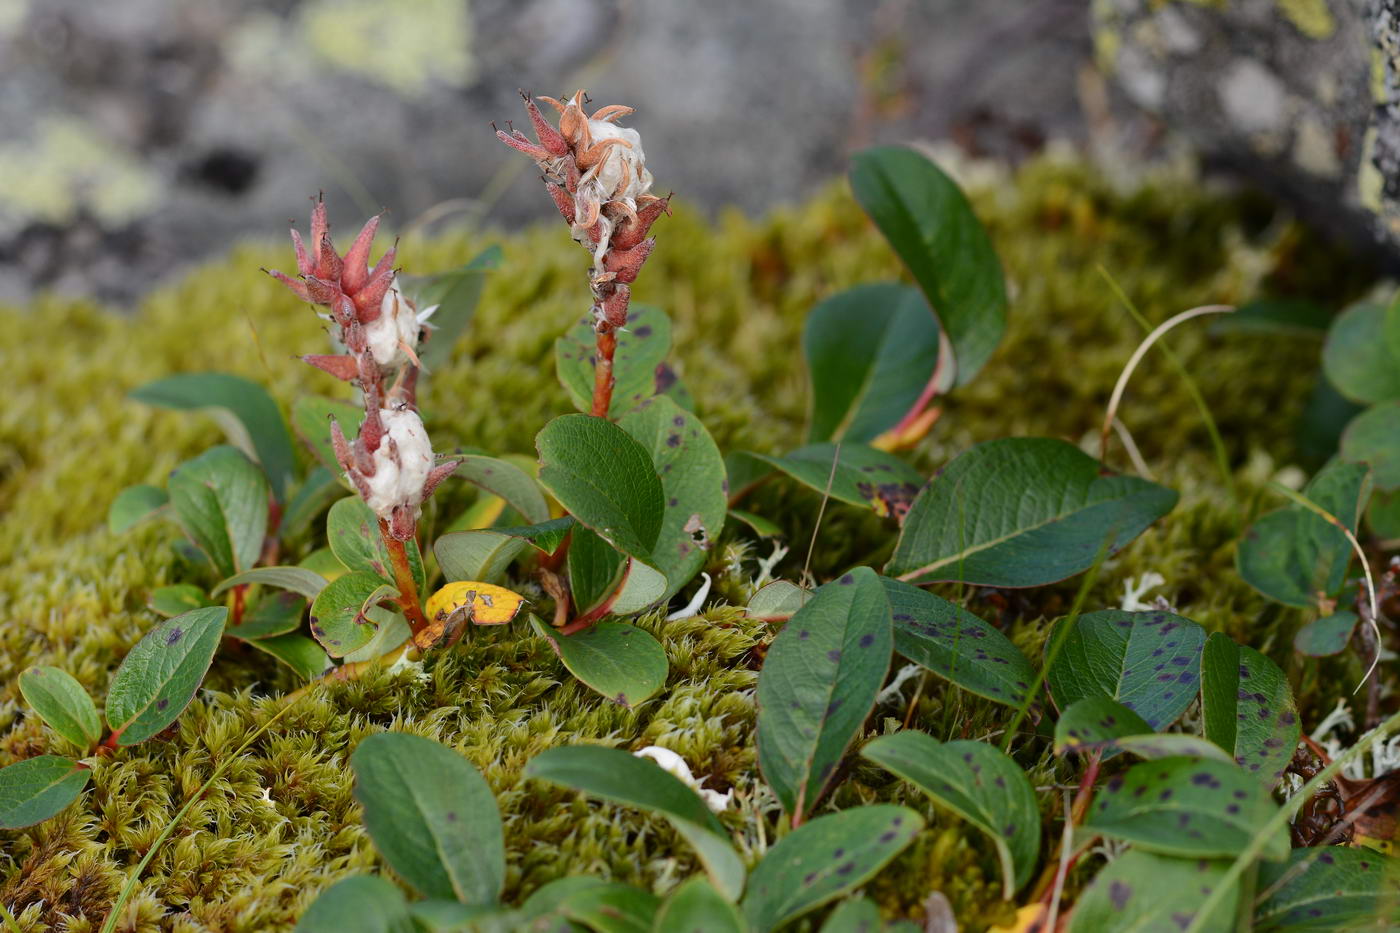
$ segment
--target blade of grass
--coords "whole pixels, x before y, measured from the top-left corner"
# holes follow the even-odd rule
[[[22,933],[17,921],[11,913],[1,901],[0,904],[0,919],[2,919],[6,930],[10,933]]]
[[[1238,497],[1229,463],[1229,457],[1217,425],[1197,384],[1180,358],[1164,343],[1158,343],[1159,348],[1180,377],[1200,412],[1203,423],[1210,437],[1219,469],[1229,497],[1238,504]],[[1144,330],[1150,333],[1153,329],[1149,320],[1139,311],[1125,292],[1104,266],[1100,264],[1097,269],[1115,295]]]

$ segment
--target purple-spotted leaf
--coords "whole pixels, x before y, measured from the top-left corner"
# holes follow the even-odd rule
[[[61,756],[43,755],[0,768],[0,829],[18,829],[41,822],[59,813],[73,802],[83,790],[91,776],[88,766]]]
[[[746,868],[731,844],[727,831],[696,792],[653,762],[621,750],[597,746],[572,746],[549,749],[535,756],[526,767],[524,776],[550,781],[617,803],[640,808],[664,817],[696,851],[715,885],[729,900],[736,900],[742,892]]]
[[[829,487],[831,498],[848,504],[871,509],[881,515],[902,518],[924,484],[923,476],[897,457],[875,448],[853,443],[840,445],[838,458],[838,445],[824,442],[802,447],[784,456],[775,456],[739,451],[729,457],[730,473],[741,471],[747,476],[778,470],[817,492],[825,494]],[[754,464],[766,464],[767,471],[758,469]]]
[[[1175,506],[1177,492],[1136,477],[1107,474],[1102,464],[1062,439],[1017,437],[983,442],[958,456],[919,494],[909,511],[886,574],[917,584],[954,580],[990,586],[1027,587],[1056,582],[1089,569],[1103,554],[1114,555]]]
[[[1344,930],[1394,930],[1400,927],[1400,860],[1366,848],[1326,847],[1294,849],[1286,862],[1262,864],[1257,889],[1262,893],[1253,919],[1257,933],[1337,933]]]
[[[1116,749],[1147,759],[1188,756],[1212,758],[1224,762],[1232,760],[1217,745],[1197,736],[1178,733],[1155,733],[1140,716],[1112,700],[1102,696],[1080,699],[1066,709],[1056,724],[1054,747],[1056,753]]]
[[[648,564],[666,576],[665,590],[656,600],[668,599],[696,575],[723,529],[727,508],[725,464],[717,447],[701,422],[667,396],[658,396],[641,403],[617,423],[651,454],[654,469],[659,477],[665,502],[661,527]]]
[[[101,738],[101,721],[92,699],[80,683],[64,670],[50,666],[35,666],[24,671],[18,679],[19,687],[24,698],[46,724],[61,736],[80,749],[85,751],[93,747]]]
[[[1218,886],[1229,866],[1228,861],[1173,858],[1131,848],[1106,865],[1076,903],[1070,919],[1069,933],[1181,933],[1196,917],[1196,906]],[[1202,933],[1229,933],[1233,930],[1237,892],[1233,890],[1202,926]]]
[[[536,634],[548,641],[566,668],[585,685],[622,706],[632,708],[656,694],[664,685],[669,668],[664,649],[648,632],[627,623],[599,622],[574,635],[564,636],[548,627],[536,617],[531,616],[531,623]]]
[[[377,626],[367,611],[383,598],[396,592],[379,575],[370,572],[355,571],[346,574],[329,583],[312,603],[310,613],[310,631],[331,657],[340,658],[364,646],[374,637]]]
[[[1002,268],[989,238],[958,185],[927,158],[912,148],[885,146],[865,150],[853,157],[850,178],[853,194],[913,275],[952,345],[958,386],[967,383],[991,356],[1005,331],[1007,298]]]
[[[614,361],[614,386],[608,417],[616,419],[658,392],[656,375],[671,347],[671,323],[667,315],[657,308],[635,303],[630,306],[626,327],[618,332]],[[594,388],[597,335],[590,315],[579,321],[555,342],[556,374],[580,412],[590,412]]]
[[[192,542],[209,560],[217,571],[226,577],[253,567],[263,548],[269,513],[270,487],[262,470],[237,449],[227,446],[218,446],[183,464],[172,473],[168,483],[172,510],[179,525]]]
[[[1239,766],[1270,788],[1276,783],[1292,757],[1301,733],[1296,704],[1286,677],[1276,664],[1253,648],[1238,645],[1223,633],[1215,633],[1208,640],[1201,658],[1202,718],[1206,737],[1233,756]]]
[[[377,516],[360,498],[353,496],[339,500],[331,508],[327,517],[327,539],[332,551],[340,562],[351,572],[371,572],[390,584],[395,580],[391,562],[381,534]],[[419,547],[414,539],[405,543],[409,566],[420,593],[426,589],[426,578]]]
[[[332,667],[332,661],[322,647],[314,640],[298,633],[291,633],[256,639],[248,642],[255,648],[273,657],[290,668],[304,680],[309,681],[319,677]]]
[[[1334,597],[1341,590],[1353,552],[1344,532],[1304,506],[1292,502],[1284,508],[1266,514],[1247,529],[1236,550],[1237,571],[1248,584],[1267,597],[1287,605],[1303,608],[1317,607],[1320,597]],[[1354,532],[1370,493],[1369,466],[1333,461],[1316,475],[1303,490],[1303,496],[1338,519]]]
[[[217,605],[206,596],[203,588],[190,584],[175,584],[157,588],[151,592],[147,602],[148,607],[157,614],[167,618],[196,609]]]
[[[118,745],[127,746],[152,738],[174,722],[193,698],[209,667],[222,637],[228,613],[224,607],[208,607],[194,610],[163,621],[151,629],[129,652],[113,677],[108,692],[105,714]]]
[[[910,783],[987,834],[996,846],[1003,873],[1003,896],[1008,899],[1029,879],[1035,867],[1040,847],[1041,824],[1035,793],[1021,768],[999,748],[983,742],[961,740],[942,743],[923,733],[907,730],[873,739],[862,751],[863,756]]]
[[[741,909],[753,933],[766,933],[861,886],[904,849],[924,827],[924,820],[916,811],[900,806],[881,804],[858,807],[820,816],[781,838],[751,872]]]
[[[1278,808],[1259,782],[1233,764],[1208,759],[1167,758],[1140,763],[1107,781],[1091,806],[1084,825],[1084,830],[1135,843],[1139,848],[1165,855],[1196,858],[1233,858],[1260,833]],[[1263,854],[1268,859],[1284,858],[1290,848],[1286,828],[1281,825],[1276,833],[1268,837]]]
[[[862,729],[889,668],[893,644],[888,600],[875,572],[862,566],[823,586],[791,618],[769,647],[758,681],[758,759],[763,776],[796,826],[811,811],[830,783],[847,748]]]
[[[644,562],[650,559],[663,525],[665,501],[661,482],[654,467],[650,452],[619,426],[605,419],[582,414],[568,414],[551,420],[536,436],[541,466],[539,481],[579,523],[584,524],[617,549]]]
[[[654,931],[702,931],[706,933],[746,933],[745,924],[736,906],[717,891],[705,877],[696,876],[685,882],[672,892],[660,906],[653,928]]]
[[[492,904],[498,897],[504,883],[506,869],[501,817],[491,789],[479,772],[457,752],[437,742],[407,733],[379,733],[362,740],[349,759],[355,775],[355,797],[364,807],[364,823],[378,851],[399,876],[424,895],[474,904]]]
[[[1165,611],[1135,612],[1108,610],[1080,615],[1063,639],[1058,653],[1048,666],[1046,679],[1057,708],[1064,710],[1085,697],[1100,696],[1115,700],[1142,718],[1154,730],[1161,730],[1176,720],[1195,698],[1198,689],[1200,656],[1206,633],[1196,622]],[[1047,649],[1056,642],[1053,636],[1047,642]]]
[[[1313,657],[1322,657],[1335,655],[1344,651],[1359,620],[1356,614],[1347,610],[1338,610],[1330,615],[1316,620],[1302,627],[1295,636],[1294,648],[1301,653]]]
[[[972,693],[1003,704],[1018,707],[1025,703],[1035,674],[1024,654],[1000,631],[961,607],[916,587],[887,578],[881,578],[891,608],[896,651],[904,656]]]

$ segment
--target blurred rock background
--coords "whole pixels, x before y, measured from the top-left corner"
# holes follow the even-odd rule
[[[849,152],[876,142],[948,139],[969,154],[1017,162],[1053,143],[1074,146],[1107,165],[1132,166],[1193,145],[1207,165],[1232,169],[1286,197],[1357,242],[1374,244],[1378,230],[1394,244],[1396,124],[1394,0],[671,0],[0,0],[0,300],[20,300],[48,288],[122,303],[243,236],[277,236],[320,190],[342,230],[384,207],[399,230],[465,222],[509,226],[552,213],[526,163],[495,142],[489,124],[521,117],[517,88],[561,96],[582,85],[596,102],[633,105],[659,187],[714,212],[732,204],[751,213],[798,197],[843,171]]]

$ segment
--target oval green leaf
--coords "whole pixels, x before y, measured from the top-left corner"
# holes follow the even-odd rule
[[[1005,331],[1007,298],[1002,268],[990,240],[958,186],[931,161],[910,148],[887,146],[866,150],[853,157],[850,179],[855,197],[892,246],[918,283],[951,343],[957,367],[956,383],[966,384],[991,356]]]
[[[259,468],[234,447],[218,446],[183,464],[172,473],[168,484],[173,512],[182,529],[219,572],[226,577],[253,567],[262,551],[269,515],[269,488],[267,479]]]
[[[999,630],[957,605],[916,587],[887,578],[880,578],[891,606],[895,648],[900,654],[972,693],[1009,706],[1020,707],[1026,703],[1035,674],[1024,654]]]
[[[1181,933],[1196,917],[1196,905],[1219,885],[1230,863],[1212,860],[1171,858],[1131,848],[1104,867],[1078,901],[1070,918],[1069,933]],[[1234,928],[1234,918],[1238,892],[1233,890],[1201,927],[1203,933],[1230,933]]]
[[[919,291],[898,283],[862,284],[826,299],[811,310],[804,325],[803,343],[811,385],[808,442],[836,441],[867,443],[898,424],[920,397],[932,377],[939,359],[940,328]]]
[[[311,681],[327,672],[333,665],[331,659],[316,641],[301,634],[292,633],[257,639],[248,642],[255,648],[271,656],[291,669],[304,680]]]
[[[704,877],[697,876],[690,879],[674,890],[660,906],[651,933],[670,933],[674,931],[702,931],[706,933],[745,933],[746,927],[736,906],[719,893]]]
[[[1302,733],[1296,704],[1286,677],[1276,664],[1253,648],[1238,645],[1222,633],[1214,633],[1207,642],[1201,660],[1202,719],[1206,737],[1230,754],[1239,766],[1269,787],[1276,783],[1291,760]]]
[[[43,755],[0,768],[0,829],[19,829],[47,820],[69,806],[83,790],[91,777],[91,771],[83,764],[61,756]]]
[[[547,640],[570,672],[588,687],[624,707],[633,708],[656,694],[663,687],[669,669],[664,649],[648,632],[625,623],[599,622],[574,635],[561,636],[532,615],[531,623],[537,635]]]
[[[525,768],[525,776],[554,782],[612,802],[640,808],[663,816],[697,852],[716,888],[728,899],[737,900],[743,889],[746,867],[730,842],[728,833],[695,791],[651,761],[640,758],[621,750],[596,746],[574,746],[550,749],[535,756]]]
[[[879,933],[885,927],[877,904],[865,897],[859,897],[846,900],[833,910],[821,927],[821,933]]]
[[[473,580],[491,583],[500,583],[511,564],[531,546],[543,553],[552,554],[576,524],[572,517],[567,516],[531,526],[453,532],[438,538],[433,547],[446,582]]]
[[[269,638],[287,634],[298,630],[308,601],[294,592],[264,592],[257,600],[248,606],[239,624],[228,628],[225,635],[247,641]]]
[[[791,618],[769,647],[757,685],[758,720],[757,725],[758,760],[762,775],[796,826],[810,812],[831,782],[838,764],[868,718],[889,668],[893,643],[889,604],[877,575],[867,567],[858,568],[821,587]]]
[[[1001,750],[988,743],[962,740],[942,743],[923,733],[906,730],[872,740],[862,751],[862,756],[907,781],[988,835],[996,847],[1003,871],[1003,896],[1008,899],[1030,878],[1039,855],[1041,826],[1035,793],[1021,768]]]
[[[657,392],[657,367],[663,364],[671,346],[671,323],[667,315],[657,308],[635,303],[630,306],[626,326],[618,332],[613,371],[615,381],[608,417],[615,420]],[[577,408],[586,413],[591,411],[595,377],[596,335],[591,314],[581,319],[555,343],[556,374]]]
[[[741,909],[754,933],[765,933],[861,886],[909,844],[925,826],[921,815],[906,807],[884,804],[859,807],[815,818],[778,841],[752,871]]]
[[[544,495],[535,479],[517,465],[505,460],[479,455],[458,456],[459,464],[453,474],[492,494],[500,497],[523,516],[526,521],[535,524],[549,520],[549,508]]]
[[[390,882],[380,877],[363,875],[343,879],[322,892],[302,916],[295,928],[295,933],[404,933],[414,933],[415,928],[407,901],[402,892]]]
[[[64,670],[50,666],[36,666],[25,670],[18,679],[19,687],[24,698],[46,724],[66,740],[84,751],[93,747],[101,738],[102,724],[93,700],[79,682]]]
[[[339,500],[332,505],[327,517],[327,541],[337,559],[349,570],[377,574],[384,582],[395,583],[392,565],[379,528],[379,520],[373,511],[356,495]],[[405,542],[409,566],[420,594],[426,589],[426,576],[416,539]]]
[[[1359,303],[1345,310],[1333,322],[1323,349],[1323,369],[1329,381],[1346,397],[1356,402],[1371,403],[1400,399],[1400,362],[1392,353],[1385,334],[1386,308],[1377,304]]]
[[[499,896],[505,877],[505,853],[500,814],[490,787],[472,765],[455,751],[429,739],[402,733],[380,733],[364,739],[351,755],[350,764],[356,776],[354,795],[364,808],[364,823],[379,852],[399,876],[425,896],[453,899],[468,904],[492,904]]]
[[[277,498],[282,499],[295,471],[295,458],[287,426],[276,404],[260,385],[244,378],[220,372],[178,374],[141,386],[131,392],[131,397],[151,405],[180,410],[207,410],[219,423],[232,443],[256,457]]]
[[[113,677],[107,697],[105,715],[119,746],[127,746],[152,738],[175,721],[196,693],[220,643],[228,613],[224,607],[210,607],[191,611],[158,623],[131,649]]]
[[[307,568],[292,566],[272,566],[255,568],[225,579],[214,588],[210,595],[216,597],[234,586],[253,584],[263,584],[298,594],[313,601],[327,584],[327,579]]]
[[[1101,696],[1113,699],[1142,718],[1155,731],[1170,725],[1186,710],[1198,692],[1201,650],[1206,638],[1203,628],[1193,621],[1165,611],[1128,612],[1117,609],[1079,615],[1073,622],[1073,628],[1063,636],[1058,653],[1048,667],[1046,679],[1053,699],[1061,711],[1085,697]],[[1057,639],[1053,637],[1047,641],[1047,652]]]
[[[1255,930],[1261,933],[1331,933],[1346,930],[1395,930],[1400,923],[1400,860],[1366,848],[1328,847],[1294,849],[1286,862],[1261,864],[1258,886],[1262,898],[1255,911]]]
[[[572,516],[621,551],[645,562],[650,558],[662,526],[665,502],[661,482],[655,471],[649,452],[620,427],[606,419],[582,414],[570,414],[554,419],[541,430],[536,439],[541,461],[540,481]]]
[[[1347,425],[1341,436],[1340,453],[1342,459],[1350,463],[1370,465],[1371,477],[1376,489],[1385,492],[1393,492],[1400,488],[1400,401],[1392,401],[1373,406],[1355,417]]]
[[[330,421],[333,416],[348,439],[355,437],[363,420],[364,411],[361,406],[343,400],[312,396],[297,398],[292,407],[292,423],[297,434],[312,451],[321,465],[348,488],[348,480],[343,480],[343,469],[336,460],[331,440]]]
[[[786,621],[802,607],[813,596],[810,590],[785,580],[775,580],[766,584],[754,593],[746,609],[747,616],[769,622],[777,622]]]
[[[1278,807],[1256,779],[1232,764],[1208,759],[1166,758],[1140,763],[1107,782],[1091,806],[1084,825],[1085,830],[1135,843],[1139,848],[1171,856],[1203,858],[1233,858],[1262,830]],[[1282,827],[1268,841],[1263,855],[1270,859],[1284,858],[1290,848],[1286,828]]]
[[[108,511],[107,522],[109,530],[116,534],[123,533],[146,519],[153,517],[169,505],[169,497],[166,491],[152,485],[140,484],[124,488],[113,501]]]
[[[216,605],[205,594],[202,588],[191,584],[175,584],[170,586],[160,587],[152,591],[147,602],[149,608],[157,614],[167,618],[193,610]]]
[[[650,933],[661,902],[655,895],[632,886],[619,883],[605,882],[576,890],[559,903],[558,911],[564,917],[597,933]]]
[[[873,509],[879,514],[900,518],[905,514],[924,483],[923,476],[894,455],[864,445],[851,443],[838,446],[830,443],[818,443],[803,447],[781,457],[742,452],[731,455],[731,467],[739,467],[745,459],[782,472],[819,493],[826,493],[829,487],[831,499],[860,507]],[[746,471],[756,475],[762,471]]]
[[[913,502],[886,573],[912,583],[958,581],[992,586],[1029,587],[1058,581],[1089,569],[1102,553],[1112,556],[1175,506],[1177,492],[1136,477],[1101,474],[1102,464],[1065,441],[1045,438],[1008,438],[979,444],[954,459]]]
[[[1313,657],[1321,657],[1339,654],[1345,649],[1359,620],[1356,614],[1347,610],[1338,610],[1330,615],[1313,621],[1302,627],[1294,637],[1294,648],[1301,653]]]
[[[374,637],[377,627],[368,612],[380,599],[395,592],[377,574],[356,570],[329,583],[312,603],[310,613],[310,631],[331,657],[342,657],[364,646]]]

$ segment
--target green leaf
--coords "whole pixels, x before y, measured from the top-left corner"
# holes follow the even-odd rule
[[[366,612],[381,599],[394,592],[379,575],[362,571],[353,571],[329,583],[312,603],[310,613],[310,632],[332,657],[342,657],[364,646],[374,637],[377,627]]]
[[[855,197],[903,261],[919,285],[951,342],[957,366],[957,385],[966,384],[986,362],[1000,342],[1006,326],[1006,295],[1003,270],[988,236],[959,187],[932,162],[912,149],[890,146],[870,149],[853,156],[850,180]]]
[[[362,406],[346,401],[315,396],[304,396],[296,400],[292,408],[292,423],[297,434],[312,451],[322,466],[348,488],[348,482],[340,479],[343,469],[337,462],[331,442],[330,419],[335,418],[348,439],[357,435],[364,414]]]
[[[861,886],[905,848],[925,826],[920,814],[905,807],[884,804],[863,806],[817,817],[778,840],[750,874],[747,893],[740,907],[754,933],[765,933]]]
[[[1278,809],[1258,781],[1233,764],[1207,759],[1166,758],[1137,764],[1124,773],[1109,780],[1091,806],[1084,825],[1084,830],[1135,843],[1140,848],[1165,855],[1201,858],[1235,857],[1251,840]],[[1283,858],[1290,849],[1286,829],[1282,827],[1268,842],[1263,856],[1270,859]]]
[[[547,424],[536,439],[541,461],[540,481],[576,520],[587,526],[619,550],[644,562],[649,560],[663,525],[665,502],[661,484],[648,451],[619,426],[607,420],[582,414],[561,415]]]
[[[256,639],[248,642],[255,648],[269,655],[290,668],[303,680],[311,681],[326,673],[333,665],[331,659],[315,640],[300,634],[293,633]]]
[[[630,307],[626,327],[618,332],[613,371],[615,382],[608,417],[616,419],[657,392],[656,375],[658,366],[662,365],[671,347],[671,322],[665,313],[654,307],[633,303]],[[584,317],[555,342],[556,374],[580,412],[591,412],[595,378],[596,334],[591,315]]]
[[[1201,659],[1202,720],[1206,737],[1232,755],[1237,764],[1270,787],[1275,784],[1292,757],[1301,733],[1297,709],[1288,681],[1277,665],[1253,648],[1237,645],[1224,633],[1214,633],[1208,640]]]
[[[414,933],[415,928],[408,904],[402,892],[388,881],[376,876],[361,875],[343,879],[322,892],[298,921],[294,933]]]
[[[71,804],[87,785],[92,773],[87,766],[67,758],[53,755],[44,755],[24,760],[0,769],[0,829],[18,829],[39,823],[56,815]]]
[[[1304,608],[1316,606],[1319,596],[1334,597],[1341,589],[1353,553],[1344,533],[1322,517],[1296,503],[1267,514],[1248,528],[1236,551],[1236,566],[1243,579],[1266,597],[1288,605]],[[1354,530],[1370,490],[1367,466],[1333,461],[1321,470],[1305,488],[1302,495]]]
[[[913,586],[886,578],[880,578],[891,606],[895,648],[900,654],[972,693],[1003,704],[1019,707],[1026,702],[1035,674],[1024,654],[999,630],[953,603]]]
[[[515,913],[508,909],[486,905],[467,906],[456,901],[443,899],[430,899],[411,903],[409,909],[416,924],[416,933],[505,933],[512,928],[505,925],[517,919]]]
[[[432,329],[430,338],[419,349],[420,360],[430,372],[450,362],[456,344],[474,316],[487,275],[499,267],[503,255],[499,246],[491,245],[458,269],[427,276],[398,276],[399,286],[420,311],[438,305],[430,319]]]
[[[723,528],[727,509],[725,464],[716,445],[700,421],[669,398],[661,395],[637,406],[617,423],[651,455],[654,472],[659,476],[664,498],[663,520],[652,554],[645,562],[666,575],[666,587],[659,599],[669,599],[699,572]]]
[[[1362,403],[1375,403],[1400,398],[1400,361],[1392,354],[1385,332],[1386,309],[1378,304],[1360,303],[1350,307],[1336,317],[1328,333],[1323,352],[1323,369],[1329,381],[1347,398]]]
[[[1312,469],[1319,467],[1337,453],[1344,428],[1364,407],[1345,398],[1319,373],[1294,429],[1296,447],[1300,461]]]
[[[286,424],[276,404],[261,386],[244,378],[220,372],[178,374],[141,386],[131,392],[131,397],[151,405],[180,410],[207,410],[218,422],[232,443],[257,459],[278,500],[282,500],[295,470],[295,457]]]
[[[567,669],[585,685],[622,706],[632,708],[653,696],[663,688],[669,668],[664,649],[648,632],[625,623],[599,622],[574,635],[564,636],[549,628],[536,617],[530,616],[535,633],[550,643]]]
[[[825,493],[829,484],[831,498],[855,506],[874,509],[880,515],[901,515],[915,498],[925,481],[920,474],[897,457],[877,449],[854,443],[841,445],[837,462],[837,444],[819,443],[806,446],[781,457],[741,452],[732,460],[746,458],[757,461],[782,472],[819,493]],[[833,460],[837,463],[833,474]]]
[[[1316,620],[1302,627],[1295,636],[1294,648],[1301,653],[1313,657],[1321,657],[1339,654],[1345,649],[1359,620],[1355,613],[1345,610],[1338,610],[1330,615]]]
[[[1393,549],[1395,540],[1400,539],[1400,491],[1389,493],[1374,490],[1366,514],[1366,520],[1373,533],[1382,540],[1387,550]]]
[[[1170,858],[1137,849],[1130,849],[1107,864],[1080,898],[1070,918],[1069,933],[1179,933],[1193,922],[1199,902],[1220,884],[1229,864],[1211,860]],[[1205,933],[1230,933],[1235,929],[1234,920],[1238,891],[1232,891],[1202,927]]]
[[[553,554],[576,523],[572,517],[567,516],[531,526],[454,532],[439,537],[433,548],[446,581],[475,580],[495,583],[501,580],[511,563],[531,545],[544,554]]]
[[[1213,335],[1223,334],[1272,335],[1318,338],[1323,338],[1334,320],[1333,311],[1306,299],[1264,298],[1252,301],[1238,307],[1233,313],[1220,316],[1210,325],[1209,332]]]
[[[319,574],[306,568],[295,566],[273,566],[255,568],[221,581],[210,594],[215,597],[236,586],[248,584],[263,584],[298,594],[307,599],[315,599],[327,584],[327,580]]]
[[[165,617],[175,616],[191,610],[215,605],[205,594],[202,588],[191,584],[176,584],[170,586],[160,587],[152,591],[148,600],[148,607],[154,612]]]
[[[940,344],[938,324],[918,290],[896,283],[863,284],[834,295],[811,309],[804,326],[803,344],[812,385],[808,442],[841,440],[866,444],[897,424],[920,397],[936,370]]]
[[[380,530],[377,516],[360,498],[352,496],[340,500],[332,506],[327,518],[327,540],[335,556],[349,570],[377,574],[383,581],[395,583],[392,564]],[[426,589],[426,576],[416,539],[405,542],[410,569],[420,594]]]
[[[92,699],[79,682],[64,670],[50,666],[35,666],[24,671],[18,678],[19,688],[25,700],[54,731],[74,745],[85,751],[95,746],[101,738],[101,721]]]
[[[155,516],[168,506],[169,497],[165,490],[146,484],[139,484],[124,488],[113,501],[108,512],[107,521],[109,530],[115,534],[123,533],[145,520]]]
[[[598,878],[589,876],[569,876],[549,881],[533,892],[520,909],[515,929],[553,933],[576,933],[576,928],[569,925],[560,913],[561,906],[577,893],[588,889],[602,887],[609,883]]]
[[[1340,441],[1340,455],[1343,460],[1355,464],[1365,464],[1371,466],[1371,479],[1376,489],[1385,492],[1395,492],[1400,486],[1400,400],[1374,405],[1353,418],[1342,433]]]
[[[1293,849],[1286,862],[1261,864],[1258,888],[1263,896],[1255,911],[1255,930],[1259,933],[1337,933],[1344,930],[1394,930],[1400,918],[1400,861],[1365,848],[1329,847]]]
[[[291,495],[285,510],[279,531],[280,538],[284,541],[296,540],[309,531],[312,525],[333,502],[344,494],[344,486],[339,475],[321,466],[315,466],[308,473],[304,481],[297,486]]]
[[[573,746],[546,750],[533,758],[525,768],[525,776],[554,782],[615,803],[637,807],[663,816],[697,852],[716,888],[728,899],[735,900],[742,894],[746,868],[730,841],[728,833],[696,792],[656,764],[621,750],[596,746]]]
[[[1134,711],[1104,696],[1088,696],[1069,704],[1062,712],[1055,726],[1054,750],[1057,755],[1066,752],[1109,748],[1118,738],[1150,734],[1154,729]]]
[[[987,834],[996,846],[1003,872],[1003,895],[1007,900],[1031,877],[1039,855],[1041,826],[1035,793],[1021,768],[1008,755],[989,743],[962,740],[942,743],[923,733],[907,730],[874,739],[864,747],[861,755],[907,781]]]
[[[730,517],[744,523],[762,538],[779,537],[784,534],[781,527],[769,519],[748,511],[736,509],[731,509],[727,512]]]
[[[601,610],[616,596],[624,583],[630,559],[585,526],[574,530],[566,557],[570,589],[576,612],[580,615]]]
[[[1204,630],[1192,620],[1164,611],[1128,612],[1119,609],[1083,614],[1073,620],[1073,627],[1063,638],[1059,651],[1045,675],[1052,698],[1061,710],[1086,697],[1102,696],[1116,701],[1145,720],[1152,730],[1161,730],[1176,720],[1193,701],[1199,687],[1201,650],[1206,638]],[[1047,651],[1056,638],[1047,639]]]
[[[366,614],[376,627],[373,638],[359,648],[346,654],[342,660],[346,663],[376,660],[402,644],[411,636],[412,632],[403,613],[398,610],[379,606],[366,609]]]
[[[121,746],[133,745],[153,737],[175,721],[195,695],[219,645],[228,613],[222,606],[194,610],[161,622],[151,629],[128,653],[111,681],[105,709],[107,721]]]
[[[627,616],[641,613],[657,605],[666,597],[668,582],[666,576],[659,571],[634,559],[629,559],[626,574],[609,608],[610,613],[620,616]]]
[[[216,569],[225,577],[253,567],[261,553],[267,528],[269,508],[269,486],[263,472],[234,447],[218,446],[183,464],[172,473],[168,484],[174,513],[179,524],[191,540],[210,560]]]
[[[755,592],[745,610],[749,617],[769,622],[786,621],[811,599],[811,591],[785,580],[775,580],[765,585]]]
[[[673,891],[661,905],[652,928],[653,933],[671,933],[675,931],[702,931],[706,933],[746,933],[747,928],[736,906],[725,898],[704,877],[696,876],[685,882]]]
[[[245,641],[261,639],[290,633],[299,628],[308,602],[305,598],[291,592],[267,592],[249,606],[238,625],[229,627],[225,634]]]
[[[770,645],[758,681],[758,760],[763,776],[796,825],[810,812],[829,785],[837,767],[851,742],[860,732],[889,669],[893,641],[888,600],[875,572],[862,566],[818,589],[811,599],[795,613]]]
[[[605,882],[577,890],[564,899],[559,906],[559,912],[568,919],[585,926],[596,933],[651,933],[654,919],[660,906],[660,899],[651,893],[625,884]]]
[[[979,444],[954,459],[913,502],[886,573],[917,584],[957,581],[993,586],[1028,587],[1059,581],[1090,568],[1105,550],[1110,557],[1174,507],[1178,493],[1134,476],[1101,475],[1102,464],[1065,441],[1045,438],[1008,438]]]
[[[833,910],[821,927],[821,933],[879,933],[885,927],[877,904],[865,897],[857,897],[845,901]]]
[[[548,505],[537,481],[518,466],[506,460],[476,455],[467,455],[459,458],[460,462],[453,475],[460,477],[480,488],[503,499],[529,522],[535,524],[548,521],[550,517]]]
[[[350,764],[356,775],[355,796],[364,808],[364,822],[376,848],[397,874],[425,896],[453,899],[469,904],[484,904],[496,901],[505,881],[505,856],[500,814],[490,787],[474,767],[455,751],[429,739],[402,733],[380,733],[364,739],[351,755]]]

